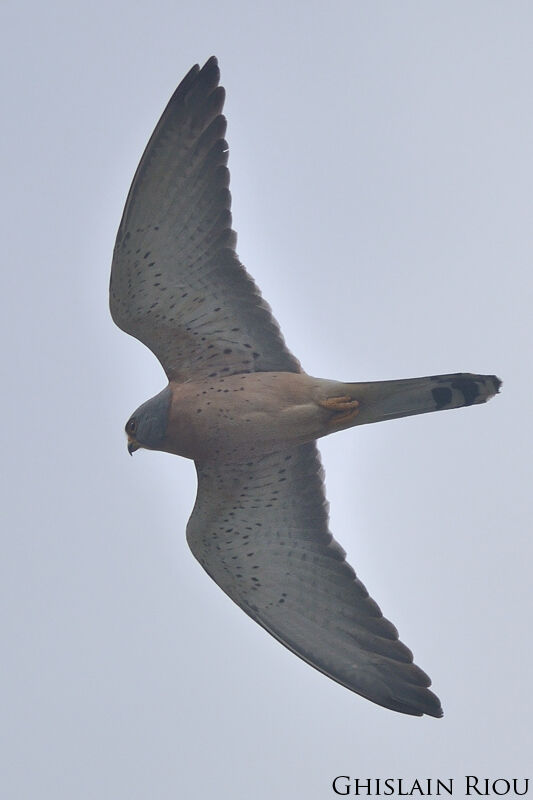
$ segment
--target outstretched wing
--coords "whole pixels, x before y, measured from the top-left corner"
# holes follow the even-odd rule
[[[344,551],[328,531],[327,503],[324,495],[323,474],[316,445],[311,443],[263,457],[247,464],[197,466],[198,478],[197,500],[187,528],[187,538],[192,552],[215,582],[248,614],[283,644],[314,667],[353,691],[383,706],[406,714],[442,716],[439,699],[427,688],[431,682],[427,675],[413,663],[412,652],[398,640],[397,630],[383,615],[345,559]]]
[[[168,104],[145,150],[130,189],[115,245],[110,284],[110,307],[115,324],[148,346],[159,359],[169,379],[183,381],[193,378],[258,371],[300,371],[300,365],[287,349],[278,326],[255,284],[239,261],[235,251],[236,236],[231,226],[228,160],[228,146],[225,140],[226,120],[221,114],[225,96],[224,89],[218,85],[220,75],[216,59],[211,57],[202,68],[193,67],[178,87]]]

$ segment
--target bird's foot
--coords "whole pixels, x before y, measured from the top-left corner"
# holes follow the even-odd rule
[[[356,417],[359,412],[359,402],[346,395],[344,396],[330,397],[319,401],[319,405],[332,413],[332,416],[328,422],[330,426],[335,427],[346,424]]]

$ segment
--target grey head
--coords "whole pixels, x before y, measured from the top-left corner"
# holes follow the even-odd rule
[[[128,452],[132,455],[134,451],[140,448],[145,448],[155,450],[161,449],[166,434],[168,415],[171,399],[171,390],[168,386],[159,393],[141,405],[132,415],[126,424],[125,429],[128,439]]]

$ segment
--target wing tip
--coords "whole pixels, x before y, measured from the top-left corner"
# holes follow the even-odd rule
[[[503,382],[498,376],[494,375],[490,376],[489,376],[493,383],[494,389],[494,394],[498,394],[503,384]]]
[[[218,60],[216,56],[215,55],[211,55],[206,61],[202,68],[202,71],[206,69],[209,69],[213,67],[218,67]]]
[[[397,712],[413,716],[420,717],[426,715],[435,718],[442,718],[444,714],[440,700],[437,695],[426,687],[420,686],[409,686],[407,690],[403,687],[399,687],[398,693],[376,702],[384,707]]]
[[[176,105],[184,100],[187,95],[194,94],[200,87],[203,91],[207,90],[208,95],[218,87],[220,79],[220,71],[217,58],[214,56],[210,56],[202,67],[197,63],[192,66],[176,88],[167,105],[167,109]]]
[[[215,56],[211,56],[199,70],[198,75],[198,80],[207,85],[210,89],[214,89],[218,86],[220,79],[220,69],[218,64],[218,60]]]

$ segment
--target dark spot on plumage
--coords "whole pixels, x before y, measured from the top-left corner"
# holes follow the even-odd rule
[[[439,410],[445,407],[451,402],[452,398],[452,392],[450,388],[446,387],[435,387],[431,392],[436,405],[436,409]]]
[[[480,389],[477,382],[475,380],[467,378],[460,378],[452,382],[452,388],[460,391],[463,395],[465,401],[465,405],[468,406],[474,403],[480,393]]]

